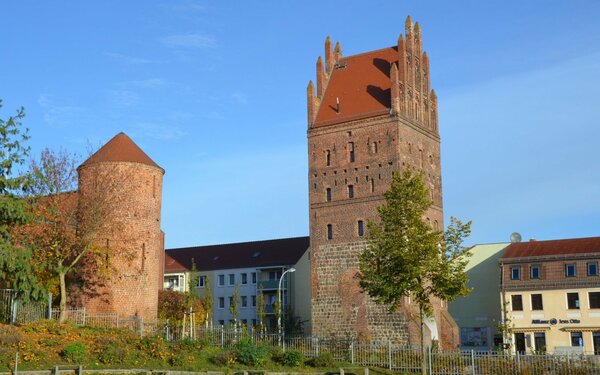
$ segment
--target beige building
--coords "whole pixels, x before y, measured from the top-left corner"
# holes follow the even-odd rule
[[[565,352],[600,354],[600,277],[599,271],[600,249],[600,237],[544,241],[533,241],[510,244],[500,259],[501,270],[501,299],[503,303],[503,312],[509,332],[505,338],[513,351],[523,353],[546,352],[554,353]]]
[[[460,297],[449,304],[448,310],[458,325],[460,334],[460,345],[462,349],[471,350],[469,349],[486,351],[494,349],[502,344],[502,336],[498,331],[498,326],[502,316],[501,302],[498,296],[499,291],[500,269],[498,261],[503,254],[509,243],[499,243],[495,244],[482,244],[473,246],[470,250],[471,254],[466,270],[469,280],[468,287],[472,289],[471,293],[465,297]]]

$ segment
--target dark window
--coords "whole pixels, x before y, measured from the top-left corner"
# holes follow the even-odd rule
[[[247,319],[242,319],[242,323],[244,326],[247,325]]]
[[[332,192],[331,188],[327,188],[326,191],[326,198],[327,202],[331,202],[332,198]]]
[[[221,286],[225,285],[225,275],[221,274],[219,275],[218,276],[218,285]]]
[[[522,295],[512,295],[511,297],[512,311],[523,311],[523,308]]]
[[[231,307],[234,303],[233,296],[230,296],[229,299],[229,306]]]
[[[533,279],[538,279],[541,277],[540,266],[538,265],[532,265],[530,269],[530,278]]]
[[[224,308],[225,303],[224,301],[224,297],[219,297],[219,306],[218,304],[219,308]]]
[[[235,274],[229,274],[229,285],[234,285],[235,283]]]
[[[589,307],[592,309],[600,309],[600,292],[589,292]]]
[[[348,144],[348,148],[349,160],[350,162],[354,162],[355,160],[355,155],[354,144],[355,143],[351,142]]]
[[[545,333],[543,332],[535,332],[534,335],[534,343],[536,352],[541,354],[546,352],[546,346]]]
[[[520,266],[513,266],[515,267],[511,267],[511,279],[514,280],[520,280],[521,276],[520,275]]]
[[[245,285],[246,283],[247,285],[247,273],[242,273],[241,276],[241,284]]]
[[[370,181],[370,191],[373,192],[374,192],[375,188],[374,180],[372,178]]]
[[[568,309],[579,309],[580,307],[580,303],[579,296],[577,292],[573,292],[575,293],[567,293],[567,299]]]
[[[358,223],[358,234],[361,238],[364,234],[364,222],[361,220],[359,220]]]
[[[247,296],[241,296],[241,307],[247,307]]]
[[[331,224],[327,224],[327,239],[330,240],[333,238],[332,226]]]
[[[224,320],[219,320],[219,325],[223,326],[224,324]]]
[[[326,166],[330,166],[331,164],[331,154],[330,150],[326,150]]]
[[[543,303],[542,294],[532,294],[531,297],[531,302],[532,310],[543,310]]]
[[[576,275],[576,265],[574,264],[566,264],[565,267],[565,276],[568,277],[575,277]]]
[[[256,307],[256,295],[252,295],[251,298],[252,307]]]
[[[575,347],[579,347],[584,346],[582,332],[571,332],[571,345]]]
[[[598,276],[598,262],[591,262],[587,263],[587,275],[590,276]]]
[[[205,287],[206,281],[206,276],[199,276],[197,280],[197,287],[199,287],[200,288]]]
[[[252,272],[252,284],[256,284],[257,280],[257,276],[256,272]]]
[[[353,198],[354,196],[354,192],[353,185],[348,185],[348,198]]]

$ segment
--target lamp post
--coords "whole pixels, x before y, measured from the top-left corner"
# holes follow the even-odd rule
[[[297,270],[293,267],[283,272],[279,280],[278,289],[278,300],[279,304],[278,319],[278,326],[279,340],[281,345],[283,343],[282,336],[283,338],[282,320],[281,322],[282,314],[282,282],[284,277],[288,272],[292,272],[292,273],[296,271]]]

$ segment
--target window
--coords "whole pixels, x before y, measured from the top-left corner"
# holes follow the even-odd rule
[[[241,307],[245,308],[246,306],[247,308],[247,296],[241,296]]]
[[[566,264],[565,267],[565,276],[568,277],[575,277],[576,275],[576,264]]]
[[[331,164],[331,154],[330,150],[326,150],[326,166],[330,166]]]
[[[269,280],[275,280],[277,279],[276,272],[274,271],[269,271]]]
[[[255,328],[257,325],[257,319],[252,319],[252,324]]]
[[[520,280],[520,266],[515,266],[510,268],[511,272],[511,280]]]
[[[363,237],[364,233],[364,222],[361,220],[359,220],[358,223],[358,235],[359,237]]]
[[[331,224],[327,224],[327,239],[330,240],[333,238],[332,226]]]
[[[252,307],[256,307],[256,295],[252,295],[251,298]]]
[[[219,325],[223,326],[224,324],[224,320],[219,320],[218,323],[219,321]]]
[[[229,285],[234,285],[235,283],[235,274],[230,274],[228,275],[229,279]]]
[[[229,306],[232,307],[230,306],[234,305],[234,303],[233,296],[230,296],[229,299]]]
[[[590,276],[598,276],[598,262],[588,262],[587,265],[587,275]]]
[[[350,162],[354,162],[355,160],[355,153],[354,144],[353,142],[349,142],[348,145],[348,150],[349,160]]]
[[[220,286],[224,286],[225,284],[225,275],[221,274],[219,275],[218,276],[218,285]]]
[[[540,265],[532,265],[530,269],[530,278],[533,279],[540,279],[541,275]]]
[[[592,309],[600,309],[600,292],[589,292],[589,308]]]
[[[577,292],[573,292],[575,293],[567,293],[567,301],[568,309],[579,309],[580,307],[580,305],[579,296]]]
[[[511,297],[512,311],[523,311],[523,308],[522,295],[512,295]]]
[[[247,277],[247,273],[242,273],[241,276],[241,283],[242,285],[246,285],[248,282]]]
[[[543,310],[543,303],[542,294],[532,294],[531,297],[531,309],[534,310]]]
[[[354,196],[354,192],[353,185],[348,185],[348,198],[353,198]]]
[[[218,302],[218,306],[221,310],[222,309],[225,307],[224,297],[219,297]]]
[[[374,179],[371,179],[370,182],[370,191],[373,192],[375,191],[375,188]]]
[[[247,319],[242,319],[242,323],[245,327],[247,324]]]
[[[252,272],[252,284],[256,284],[257,280],[257,276],[256,272]]]
[[[206,276],[199,276],[197,280],[197,287],[200,288],[204,288],[206,283]]]
[[[575,347],[580,347],[584,346],[583,343],[583,339],[582,332],[571,332],[571,345]]]
[[[331,202],[332,198],[332,192],[331,188],[326,188],[326,200],[327,202]]]
[[[538,353],[545,353],[546,351],[546,344],[545,333],[543,332],[535,332],[534,335],[534,339],[535,351]]]

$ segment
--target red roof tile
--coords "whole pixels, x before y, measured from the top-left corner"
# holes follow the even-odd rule
[[[583,238],[567,239],[540,241],[531,241],[527,242],[513,243],[509,245],[501,259],[512,258],[534,257],[539,256],[566,255],[593,253],[600,253],[600,237],[592,237],[588,238]]]
[[[193,258],[198,271],[203,271],[238,268],[251,268],[284,265],[293,265],[298,261],[309,247],[309,237],[290,238],[207,246],[170,249],[165,250],[165,273],[191,271]]]
[[[340,64],[332,72],[316,117],[314,126],[317,127],[389,113],[391,106],[391,89],[390,68],[392,63],[398,62],[398,51],[396,46],[343,58]],[[338,98],[340,113],[336,111]]]
[[[125,133],[121,132],[115,136],[90,157],[80,165],[82,166],[102,162],[132,162],[144,164],[160,168],[157,164],[128,137]]]

